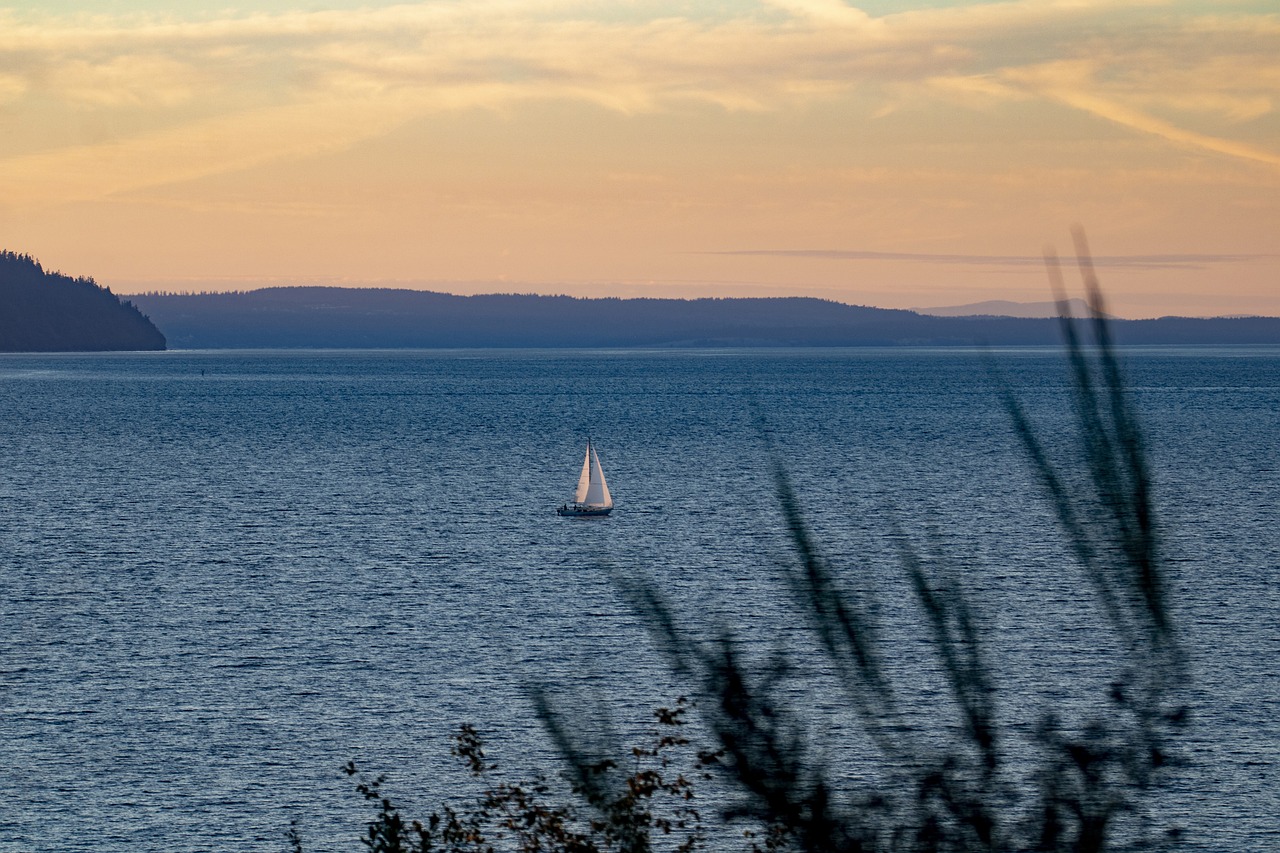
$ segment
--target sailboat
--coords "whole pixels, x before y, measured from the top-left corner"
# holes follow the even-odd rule
[[[613,502],[598,457],[590,439],[588,439],[585,457],[572,504],[566,503],[557,509],[558,516],[599,517],[607,516],[613,508]]]

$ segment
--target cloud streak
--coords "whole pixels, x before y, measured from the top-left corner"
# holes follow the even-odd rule
[[[699,253],[711,255],[764,256],[824,260],[855,261],[887,261],[962,266],[1003,267],[1043,267],[1045,260],[1043,256],[924,253],[815,249],[807,250],[763,249],[709,252]],[[1139,270],[1201,269],[1211,266],[1246,263],[1280,257],[1273,254],[1151,254],[1147,255],[1110,255],[1094,256],[1091,261],[1099,267]]]
[[[257,166],[284,157],[304,157],[342,148],[381,134],[401,121],[404,114],[385,100],[374,103],[354,99],[344,104],[327,103],[323,110],[307,104],[245,112],[178,126],[165,131],[96,145],[77,146],[0,160],[0,184],[9,200],[73,202],[91,200],[146,188],[199,179],[207,176]]]

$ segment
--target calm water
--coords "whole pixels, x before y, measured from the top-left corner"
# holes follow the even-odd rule
[[[291,818],[313,849],[357,849],[360,810],[338,768],[349,759],[391,775],[391,791],[414,806],[448,791],[448,731],[465,720],[492,734],[496,756],[517,768],[538,765],[547,751],[526,696],[531,683],[609,707],[624,732],[679,692],[609,575],[651,575],[693,625],[730,626],[753,649],[798,632],[776,576],[786,559],[760,421],[767,425],[828,555],[850,575],[871,579],[896,674],[917,700],[937,696],[890,536],[895,526],[951,558],[984,610],[1005,720],[1017,727],[1107,679],[1099,622],[1021,456],[980,354],[965,350],[757,352],[200,352],[0,358],[0,850],[279,850]],[[1183,632],[1193,657],[1195,721],[1184,748],[1191,762],[1168,801],[1202,850],[1280,847],[1280,547],[1280,417],[1280,349],[1128,350],[1125,366],[1149,436]],[[1055,351],[999,351],[991,358],[1048,436],[1067,436],[1066,376]],[[574,485],[587,433],[595,439],[619,508],[604,522],[560,520],[552,512]]]

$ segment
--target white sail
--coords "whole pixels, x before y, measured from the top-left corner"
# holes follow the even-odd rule
[[[596,507],[612,507],[611,496],[597,455],[589,442],[588,447],[588,454],[590,462],[590,471],[589,482],[585,498],[582,502],[589,506]]]
[[[591,475],[591,465],[592,449],[589,440],[581,472],[574,495],[574,502],[578,504],[586,503],[590,485]]]
[[[572,505],[567,504],[557,509],[557,513],[562,516],[592,517],[607,516],[611,511],[614,504],[598,457],[589,438],[580,475],[575,492]]]

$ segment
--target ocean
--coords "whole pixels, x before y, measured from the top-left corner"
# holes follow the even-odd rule
[[[388,778],[385,790],[419,816],[455,791],[449,734],[464,721],[486,733],[492,757],[515,774],[556,766],[530,697],[542,687],[572,716],[608,719],[624,738],[645,731],[649,710],[694,689],[672,670],[621,589],[628,580],[647,579],[697,637],[732,633],[749,657],[808,642],[781,578],[793,563],[772,467],[785,469],[819,546],[841,577],[869,594],[893,674],[924,725],[943,697],[901,561],[902,542],[954,573],[979,611],[1012,751],[1046,710],[1086,713],[1113,673],[1105,626],[1013,429],[1002,394],[1019,399],[1056,458],[1072,458],[1072,391],[1061,351],[1033,348],[600,351],[198,351],[0,356],[0,850],[282,850],[292,820],[311,850],[356,850],[367,812],[340,769],[348,761]],[[1184,760],[1156,809],[1185,827],[1188,850],[1238,850],[1280,847],[1280,523],[1280,348],[1126,348],[1121,354],[1129,395],[1147,436],[1176,626],[1189,657],[1191,721],[1178,750]],[[596,445],[617,506],[607,520],[560,519],[553,510],[572,494],[588,436]],[[858,737],[838,700],[819,687],[794,697],[822,720],[821,731]],[[842,775],[856,785],[865,775],[853,746]]]

